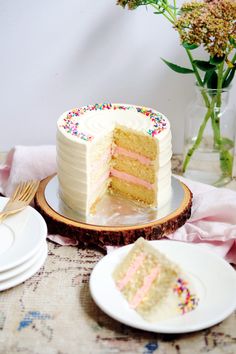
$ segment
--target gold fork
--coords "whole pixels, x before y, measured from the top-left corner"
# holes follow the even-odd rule
[[[29,180],[31,181],[24,182],[20,182],[15,191],[3,209],[0,213],[0,223],[9,215],[16,213],[22,210],[28,205],[29,205],[33,198],[37,190],[39,185],[39,181],[33,180]]]

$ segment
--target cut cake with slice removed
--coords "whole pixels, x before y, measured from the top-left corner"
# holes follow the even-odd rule
[[[132,199],[150,206],[159,208],[166,204],[171,198],[171,165],[170,161],[172,153],[170,125],[168,119],[160,113],[149,108],[130,105],[112,104],[97,104],[74,109],[65,113],[59,118],[57,128],[57,162],[60,197],[69,207],[83,216],[89,215],[94,206],[107,189],[116,194],[121,194],[127,198]]]

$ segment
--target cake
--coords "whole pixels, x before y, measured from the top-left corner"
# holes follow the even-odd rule
[[[152,321],[162,320],[182,314],[184,314],[196,308],[198,301],[197,297],[194,292],[193,287],[187,279],[180,267],[169,260],[166,256],[149,244],[151,243],[140,237],[135,243],[127,255],[115,269],[113,273],[113,278],[118,289],[123,295],[131,308],[137,311],[145,320]]]
[[[167,118],[159,112],[146,107],[118,104],[96,104],[74,109],[66,112],[58,119],[57,128],[57,160],[60,197],[66,205],[83,216],[89,215],[105,192],[115,193],[152,207],[163,207],[171,198],[171,160],[172,153],[170,125]]]

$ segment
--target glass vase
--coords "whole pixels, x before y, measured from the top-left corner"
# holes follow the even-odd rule
[[[236,114],[233,106],[229,104],[229,99],[230,89],[209,89],[196,86],[196,99],[188,106],[185,118],[184,147],[183,176],[201,182],[217,186],[223,186],[232,180],[235,139],[235,128]]]

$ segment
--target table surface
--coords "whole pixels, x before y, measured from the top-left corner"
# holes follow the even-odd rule
[[[147,354],[158,353],[162,354],[219,353],[236,354],[236,311],[222,322],[208,329],[189,334],[171,335],[154,333],[133,329],[110,318],[97,307],[90,296],[88,284],[91,271],[96,264],[104,255],[97,250],[93,249],[79,249],[71,246],[65,247],[48,242],[49,252],[44,266],[32,277],[20,285],[0,293],[0,354],[12,354],[16,353],[33,354],[44,353],[48,354],[111,353],[140,353]],[[229,188],[236,189],[236,180],[230,184]],[[174,168],[178,172],[178,160],[174,160]]]

